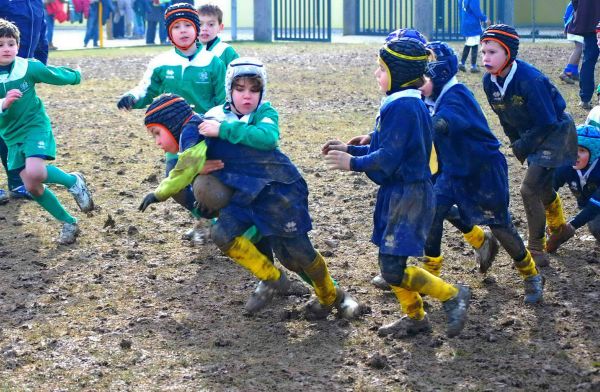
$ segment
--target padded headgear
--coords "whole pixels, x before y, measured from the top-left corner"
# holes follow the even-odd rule
[[[505,63],[496,74],[500,73],[514,62],[518,54],[519,42],[519,36],[515,29],[511,26],[503,24],[497,24],[488,26],[483,33],[480,42],[491,41],[497,42],[507,52],[507,59]]]
[[[179,21],[184,20],[189,21],[194,27],[196,40],[200,29],[200,21],[198,12],[194,8],[193,6],[187,3],[176,3],[167,8],[164,15],[166,28],[168,33],[168,36],[172,43],[177,47],[184,50],[188,49],[195,44],[195,41],[187,47],[178,47],[173,40],[171,31],[174,24]]]
[[[590,125],[581,125],[577,127],[578,145],[587,149],[590,153],[589,164],[593,163],[596,159],[600,158],[600,129]]]
[[[385,40],[386,43],[394,39],[401,38],[413,38],[418,40],[424,44],[426,44],[427,40],[425,36],[415,29],[407,28],[401,28],[389,33]]]
[[[232,99],[232,88],[234,80],[241,77],[257,77],[261,79],[263,85],[258,105],[260,105],[266,94],[267,76],[265,68],[262,62],[256,58],[246,57],[240,57],[240,58],[233,60],[229,65],[227,69],[225,81],[226,96],[226,100],[229,104],[233,104]]]
[[[432,81],[434,85],[434,95],[438,96],[444,86],[451,78],[455,76],[458,71],[458,59],[453,49],[444,42],[434,41],[426,45],[426,48],[432,51],[435,57],[435,58],[428,62],[427,67],[426,74]]]
[[[379,51],[379,62],[385,69],[388,75],[389,80],[388,87],[386,94],[391,94],[404,89],[421,78],[424,74],[426,69],[428,58],[428,53],[423,43],[416,39],[412,38],[397,38],[385,43]]]
[[[166,128],[171,134],[178,145],[179,139],[184,125],[193,116],[193,111],[187,102],[180,96],[173,94],[163,94],[155,99],[146,111],[144,122],[146,127],[153,126],[158,126]]]
[[[598,33],[600,32],[600,21],[599,21],[596,26],[595,32]]]

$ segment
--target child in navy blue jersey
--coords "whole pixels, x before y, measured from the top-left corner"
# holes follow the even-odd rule
[[[514,156],[523,164],[527,160],[528,168],[520,190],[528,222],[528,248],[538,267],[548,265],[549,260],[545,250],[545,228],[547,222],[549,232],[557,230],[565,224],[560,197],[553,189],[552,180],[555,168],[575,163],[577,152],[577,141],[575,127],[571,116],[565,111],[566,103],[557,89],[545,75],[531,65],[516,58],[519,44],[519,36],[513,27],[501,24],[489,26],[481,37],[483,62],[487,71],[483,79],[483,85],[489,104],[498,117],[505,133],[510,140]]]
[[[434,188],[436,196],[436,214],[425,247],[425,263],[441,266],[442,258],[440,248],[443,229],[443,221],[451,207],[457,205],[461,219],[468,224],[487,225],[513,259],[515,265],[525,282],[525,303],[535,303],[542,300],[543,279],[536,269],[535,263],[512,223],[509,209],[508,167],[505,158],[499,150],[500,144],[489,128],[485,116],[470,90],[456,79],[458,68],[458,60],[454,52],[445,42],[431,42],[426,46],[436,56],[429,63],[427,69],[427,82],[421,89],[432,109],[433,133],[434,144],[438,152],[438,158],[443,169],[436,180]],[[486,272],[490,265],[480,265],[481,272]]]
[[[554,176],[554,188],[557,190],[566,184],[576,198],[580,212],[560,229],[553,232],[548,239],[547,246],[548,252],[554,252],[565,242],[575,235],[576,230],[587,224],[592,235],[600,242],[600,166],[598,162],[600,155],[600,129],[590,125],[586,125],[577,127],[578,141],[578,157],[575,166],[564,166],[556,169]]]
[[[370,144],[365,146],[351,146],[335,140],[327,142],[323,148],[327,165],[333,169],[365,172],[369,178],[380,186],[374,213],[374,228],[371,241],[379,247],[379,263],[382,275],[390,286],[407,316],[380,328],[378,332],[382,335],[404,336],[428,331],[430,327],[420,294],[426,294],[443,302],[448,319],[447,335],[451,337],[459,334],[465,324],[470,297],[470,291],[467,287],[450,284],[419,267],[407,265],[408,256],[422,256],[424,244],[432,222],[435,206],[429,163],[432,145],[431,132],[431,118],[422,100],[419,88],[422,84],[429,53],[421,41],[411,38],[399,38],[387,42],[379,51],[378,67],[375,73],[381,91],[385,93],[376,122],[376,130],[371,135]]]

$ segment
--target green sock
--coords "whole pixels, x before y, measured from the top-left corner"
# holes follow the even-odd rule
[[[70,223],[75,223],[78,221],[66,211],[54,194],[54,193],[47,188],[46,187],[43,193],[40,197],[33,196],[33,199],[52,215],[55,218],[60,221]]]
[[[69,188],[73,186],[76,183],[77,179],[74,175],[69,174],[54,166],[49,165],[45,168],[47,168],[47,178],[43,183],[48,183],[59,184]]]

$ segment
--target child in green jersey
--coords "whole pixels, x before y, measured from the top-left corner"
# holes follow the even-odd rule
[[[81,173],[66,173],[57,167],[45,164],[47,160],[54,160],[56,155],[56,147],[49,119],[42,103],[35,91],[35,83],[45,83],[57,85],[79,84],[81,80],[80,71],[64,67],[47,66],[36,60],[17,57],[20,35],[18,28],[13,23],[0,18],[0,135],[8,147],[8,170],[18,170],[25,186],[35,200],[54,217],[64,223],[58,241],[62,244],[69,244],[74,242],[79,232],[77,220],[66,211],[54,194],[43,184],[62,184],[74,197],[81,210],[85,212],[92,210],[94,206],[92,198]]]
[[[226,67],[228,66],[230,62],[240,57],[233,47],[221,40],[218,35],[222,32],[224,27],[223,20],[223,13],[219,6],[214,4],[204,4],[198,8],[200,23],[200,28],[198,37],[201,44],[204,45],[207,50],[212,52],[219,57]]]

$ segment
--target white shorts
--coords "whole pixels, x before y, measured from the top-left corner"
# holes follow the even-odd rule
[[[474,36],[466,37],[465,47],[466,46],[475,46],[479,45],[480,41],[480,35],[478,35]]]
[[[583,36],[567,33],[567,40],[569,41],[578,42],[582,44],[584,43],[584,38]]]

